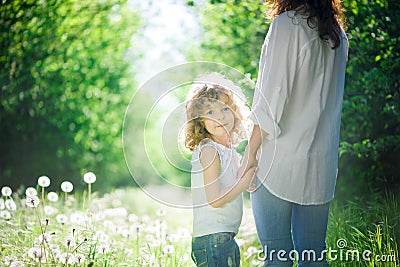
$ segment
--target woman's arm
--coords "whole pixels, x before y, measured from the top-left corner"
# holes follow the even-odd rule
[[[256,158],[257,152],[262,142],[266,135],[266,133],[261,129],[259,125],[255,124],[253,128],[252,134],[247,145],[244,153],[244,157],[241,165],[238,171],[238,176],[240,177],[244,177],[244,176],[250,168],[257,165],[257,160]]]
[[[215,148],[211,147],[204,147],[201,152],[200,157],[200,161],[203,167],[203,171],[204,181],[206,196],[209,205],[215,208],[218,208],[231,201],[235,199],[242,192],[247,189],[254,175],[255,171],[255,167],[248,169],[241,179],[237,179],[237,181],[231,188],[221,189],[219,180],[220,178],[220,160],[217,152]]]

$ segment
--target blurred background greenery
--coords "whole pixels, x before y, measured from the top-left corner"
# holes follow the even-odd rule
[[[146,76],[171,65],[188,61],[205,60],[226,64],[248,75],[255,81],[257,76],[259,55],[269,24],[264,15],[266,7],[259,1],[216,0],[190,1],[147,1],[103,0],[94,1],[68,0],[5,0],[0,5],[0,186],[7,185],[14,187],[35,185],[39,176],[46,175],[52,178],[52,187],[57,191],[62,180],[71,180],[77,188],[83,187],[82,174],[89,170],[97,174],[96,190],[105,191],[117,187],[136,186],[125,164],[121,135],[125,111],[130,100]],[[344,0],[350,49],[342,117],[339,174],[336,196],[347,200],[373,192],[380,193],[386,191],[399,192],[400,183],[398,167],[400,163],[400,116],[399,111],[400,95],[400,2],[388,0]],[[160,14],[178,16],[177,7],[190,15],[190,23],[182,23],[162,31],[163,20],[156,29],[154,21],[161,18]],[[187,173],[178,172],[160,157],[158,167],[169,180],[187,180]],[[151,170],[141,168],[141,161],[147,159],[146,155],[136,154],[134,161],[142,176],[154,175]],[[137,125],[142,125],[147,115],[137,109]],[[163,53],[156,54],[157,47],[153,43],[167,45]],[[253,92],[245,91],[250,104]],[[150,40],[162,34],[168,37],[162,39]],[[158,127],[155,122],[152,134],[156,134]],[[151,72],[144,72],[145,67],[151,68]],[[143,129],[138,128],[138,137]]]

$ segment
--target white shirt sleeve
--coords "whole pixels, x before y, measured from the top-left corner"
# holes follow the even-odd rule
[[[296,69],[297,52],[295,47],[289,47],[290,43],[294,42],[293,38],[297,36],[293,34],[294,28],[293,20],[287,16],[278,16],[271,24],[262,49],[258,78],[253,101],[252,110],[250,117],[253,122],[261,127],[267,134],[266,138],[270,140],[278,137],[281,133],[281,129],[279,125],[284,109],[290,95]]]

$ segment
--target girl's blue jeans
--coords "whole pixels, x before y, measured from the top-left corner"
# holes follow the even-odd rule
[[[218,266],[223,267],[236,267],[240,266],[240,253],[239,248],[234,238],[235,234],[230,232],[221,232],[217,233],[198,237],[192,237],[192,251],[191,256],[196,266],[207,267],[214,267]]]
[[[298,259],[298,267],[315,266],[328,266],[326,259],[326,244],[325,242],[329,209],[329,203],[321,205],[301,205],[283,200],[270,193],[262,184],[255,192],[251,193],[251,198],[253,211],[258,235],[264,250],[264,254],[265,266],[292,266],[294,259]]]

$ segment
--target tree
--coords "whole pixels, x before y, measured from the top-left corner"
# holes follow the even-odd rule
[[[225,64],[249,75],[255,81],[258,69],[258,61],[264,39],[268,30],[269,25],[265,15],[266,8],[261,1],[251,1],[221,0],[219,1],[205,1],[204,6],[196,6],[190,0],[188,4],[197,8],[200,14],[200,18],[203,29],[200,46],[194,47],[194,51],[187,51],[192,60],[205,60]],[[251,100],[253,92],[249,90],[245,90],[246,96]]]
[[[109,186],[129,182],[121,180],[128,176],[122,152],[121,134],[124,112],[131,96],[134,83],[128,61],[131,37],[138,27],[139,20],[136,14],[126,5],[126,1],[110,0],[97,1],[57,0],[40,1],[29,0],[27,1],[3,1],[0,10],[1,47],[0,56],[0,81],[1,85],[0,98],[0,122],[2,129],[0,136],[1,149],[0,154],[0,175],[2,182],[16,186],[22,184],[34,184],[38,176],[45,174],[54,178],[81,181],[81,175],[87,170],[92,170],[97,174],[100,186],[106,185],[106,180],[110,181]]]
[[[400,116],[399,111],[400,95],[400,34],[400,15],[396,11],[400,6],[399,1],[366,1],[348,1],[344,2],[348,24],[348,31],[350,49],[346,80],[345,96],[343,106],[342,128],[341,137],[342,141],[340,150],[341,158],[340,165],[341,177],[348,180],[349,184],[356,184],[355,188],[372,190],[391,189],[395,192],[399,188],[400,182],[397,167],[400,163]]]

